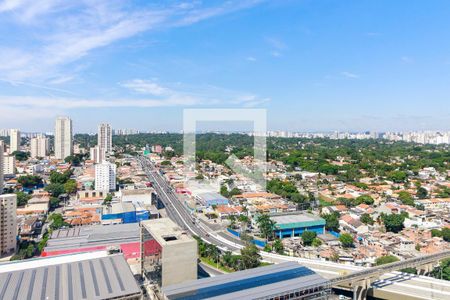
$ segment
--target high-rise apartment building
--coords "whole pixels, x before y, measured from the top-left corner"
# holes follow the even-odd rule
[[[64,159],[69,156],[72,155],[73,151],[72,120],[67,117],[57,117],[55,124],[55,157],[58,159]]]
[[[116,188],[116,165],[105,161],[102,161],[104,162],[95,165],[95,190],[104,191],[114,191]]]
[[[100,146],[90,147],[90,159],[92,160],[97,164],[103,162],[106,158],[106,150],[103,148],[98,147]]]
[[[106,153],[110,153],[112,150],[112,130],[110,125],[108,124],[100,124],[98,127],[98,144],[97,146],[105,150]]]
[[[0,196],[3,192],[3,187],[4,177],[3,179],[4,173],[3,173],[4,168],[3,164],[4,164],[3,160],[4,154],[4,144],[2,140],[0,140]]]
[[[20,131],[17,129],[11,129],[10,132],[10,153],[12,153],[16,151],[20,151],[21,137]]]
[[[15,164],[16,164],[16,160],[14,155],[7,155],[7,153],[4,153],[3,160],[3,175],[11,175],[16,173],[16,169]]]
[[[0,195],[0,256],[13,253],[16,249],[17,225],[16,215],[17,201],[17,196],[14,194],[7,194],[3,195]]]
[[[31,157],[34,158],[40,157],[42,158],[47,156],[49,151],[49,139],[46,137],[41,135],[31,139],[30,144]]]

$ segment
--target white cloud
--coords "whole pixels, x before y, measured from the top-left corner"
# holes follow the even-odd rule
[[[287,45],[282,41],[279,39],[271,37],[266,37],[265,39],[268,44],[272,47],[278,50],[282,50],[287,49]]]
[[[406,56],[402,56],[401,59],[402,62],[408,64],[412,63],[415,61],[410,57]]]
[[[148,94],[157,96],[173,94],[173,91],[165,87],[164,87],[153,81],[148,80],[136,79],[132,79],[134,80],[127,81],[123,83],[120,83],[120,85],[129,89],[136,92],[144,94]]]
[[[345,71],[344,71],[340,73],[342,74],[341,75],[347,78],[356,79],[360,78],[361,77],[357,74]]]
[[[3,24],[12,28],[17,25],[28,34],[26,38],[30,39],[28,47],[9,48],[0,62],[3,77],[16,80],[32,79],[36,80],[47,81],[57,73],[62,77],[69,76],[62,73],[68,64],[76,62],[97,49],[151,30],[189,25],[203,20],[250,7],[258,4],[261,0],[228,1],[215,6],[205,7],[200,2],[184,3],[164,6],[148,5],[140,6],[124,1],[90,1],[40,0],[19,0],[15,1],[8,0],[0,2],[0,19],[3,18]],[[3,17],[10,14],[11,19]],[[27,31],[28,25],[33,30]]]
[[[252,62],[254,62],[256,61],[256,58],[252,56],[250,56],[245,59]]]
[[[280,57],[281,55],[282,54],[278,51],[272,51],[271,54],[273,57]]]

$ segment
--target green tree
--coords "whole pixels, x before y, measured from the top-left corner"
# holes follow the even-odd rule
[[[315,238],[312,243],[313,248],[314,247],[318,247],[322,245],[322,241],[318,238]]]
[[[362,214],[360,218],[360,221],[365,224],[369,225],[373,225],[374,224],[374,220],[372,218],[369,214],[365,213],[366,214]]]
[[[445,241],[450,242],[450,228],[445,227],[441,230],[442,234],[442,237]]]
[[[78,155],[71,155],[67,157],[63,160],[67,163],[69,163],[73,166],[79,166],[81,162],[82,158],[82,156]]]
[[[57,213],[52,213],[48,218],[48,219],[50,223],[51,221],[50,228],[54,230],[59,229],[64,226],[69,226],[69,224],[65,222],[61,214]]]
[[[344,248],[354,247],[353,246],[353,239],[352,235],[351,235],[347,233],[344,233],[340,235],[339,240]]]
[[[15,193],[17,197],[17,206],[22,206],[26,205],[28,201],[31,197],[30,195],[24,192],[20,191]]]
[[[44,188],[44,190],[49,192],[53,197],[59,197],[60,195],[65,193],[65,191],[64,184],[58,183],[51,183]]]
[[[374,203],[374,199],[369,195],[364,195],[357,197],[355,201],[357,202],[354,204],[358,205],[362,203],[369,205],[372,205]]]
[[[59,184],[64,184],[69,180],[71,175],[72,175],[72,171],[69,170],[64,172],[63,173],[55,171],[51,171],[49,178],[50,179],[50,183]]]
[[[416,194],[419,199],[424,199],[428,197],[428,192],[425,188],[421,187],[419,187],[417,191],[417,194]]]
[[[321,216],[324,220],[325,218],[326,223],[325,228],[326,226],[326,230],[338,232],[339,230],[339,213],[335,212],[337,213],[327,214],[322,214]]]
[[[448,258],[443,260],[442,260],[439,267],[435,269],[432,273],[433,277],[445,280],[450,281],[450,258]]]
[[[281,240],[280,239],[276,239],[273,243],[273,247],[272,247],[275,252],[279,254],[284,254],[284,246]]]
[[[14,156],[17,161],[22,161],[20,162],[28,160],[29,156],[30,158],[30,153],[28,152],[19,151],[15,151],[11,154],[13,155],[14,155]]]
[[[303,243],[306,246],[311,246],[313,242],[317,235],[317,233],[313,231],[304,231],[301,236]]]
[[[42,179],[40,176],[34,175],[27,175],[23,176],[18,177],[18,181],[23,187],[28,188],[32,188],[41,184],[42,184]]]
[[[258,248],[253,244],[252,243],[248,243],[245,247],[240,250],[241,254],[241,264],[240,269],[244,270],[258,267],[260,265],[261,259]]]
[[[105,198],[102,204],[105,205],[110,205],[112,201],[113,198],[111,194],[108,194]]]
[[[396,214],[392,214],[390,215],[383,215],[382,218],[386,231],[397,233],[401,231],[404,227],[403,223],[405,219],[405,215]]]
[[[397,183],[402,183],[406,181],[407,180],[407,176],[406,172],[402,171],[394,171],[390,173],[389,172],[388,178],[394,182]]]
[[[70,179],[65,183],[64,184],[64,189],[67,194],[73,194],[77,192],[77,184],[76,180],[72,179]]]
[[[376,259],[375,263],[377,266],[392,263],[400,260],[396,257],[392,255],[385,255],[387,256],[382,256]]]
[[[259,229],[262,236],[263,237],[267,240],[273,237],[273,233],[275,226],[276,222],[271,219],[269,215],[265,214],[261,214],[263,215],[258,216],[256,220]]]
[[[436,229],[432,229],[431,231],[432,237],[442,237],[442,232],[440,230]]]
[[[398,197],[401,202],[406,205],[414,206],[414,202],[413,198],[410,193],[409,193],[406,191],[401,191],[397,194],[399,195]]]
[[[59,206],[60,200],[59,198],[55,197],[50,197],[50,203],[49,203],[51,208],[55,208]]]

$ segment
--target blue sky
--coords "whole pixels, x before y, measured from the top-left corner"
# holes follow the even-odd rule
[[[181,130],[183,108],[267,108],[268,128],[276,130],[317,131],[332,130],[405,130],[450,129],[450,3],[443,1],[336,0],[274,1],[243,0],[236,1],[121,1],[8,0],[0,2],[0,128],[18,127],[25,131],[50,131],[56,115],[72,116],[76,132],[93,132],[99,122],[110,122],[114,128],[135,128],[145,130]]]

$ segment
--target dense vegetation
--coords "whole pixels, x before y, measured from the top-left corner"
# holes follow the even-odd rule
[[[361,170],[367,173],[363,176],[378,177],[397,182],[405,182],[411,174],[416,174],[424,167],[433,167],[441,171],[447,170],[450,159],[449,145],[421,145],[413,143],[399,142],[393,142],[382,140],[336,140],[326,139],[278,138],[268,137],[267,142],[267,158],[281,160],[293,170],[297,168],[307,171],[318,172],[336,176],[341,180],[348,182],[357,181],[362,175]],[[196,135],[196,149],[197,159],[208,159],[214,162],[223,164],[230,154],[235,154],[238,158],[253,154],[253,137],[241,134],[219,134],[207,133]],[[181,155],[183,150],[183,134],[168,133],[166,134],[143,134],[119,136],[113,136],[113,143],[127,153],[136,145],[135,149],[158,144],[164,147],[171,146],[175,151],[169,155]],[[95,136],[80,136],[79,140],[83,140],[87,144],[95,144]],[[331,162],[344,159],[348,164],[336,165]]]

